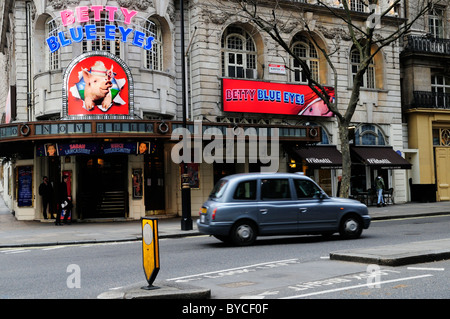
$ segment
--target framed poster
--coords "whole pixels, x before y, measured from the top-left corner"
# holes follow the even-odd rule
[[[187,172],[189,180],[189,185],[191,189],[198,189],[200,188],[199,181],[199,163],[187,163]],[[182,162],[180,165],[180,176],[182,177],[185,172],[184,171],[184,165]]]
[[[33,206],[33,166],[17,166],[17,201],[19,207],[29,207]]]
[[[132,172],[132,177],[133,195],[133,199],[139,199],[143,197],[143,193],[142,174],[142,169],[138,168],[140,169],[133,169]]]

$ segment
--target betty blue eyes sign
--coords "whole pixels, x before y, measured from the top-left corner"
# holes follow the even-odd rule
[[[142,27],[135,25],[134,29],[129,27],[132,23],[133,18],[139,13],[133,10],[130,11],[126,8],[119,8],[111,6],[103,6],[93,5],[91,6],[79,6],[73,11],[68,9],[60,12],[61,22],[62,26],[68,29],[65,31],[53,31],[46,40],[48,46],[50,51],[54,52],[75,42],[103,40],[112,41],[119,39],[123,42],[130,42],[134,45],[142,48],[146,50],[151,50],[154,36],[149,30],[142,29]],[[88,24],[93,14],[94,24]],[[99,26],[105,21],[112,23]],[[125,26],[118,25],[117,21],[127,25]],[[101,28],[102,35],[100,40],[99,32]]]

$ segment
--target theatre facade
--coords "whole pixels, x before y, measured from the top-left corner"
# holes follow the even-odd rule
[[[273,169],[280,171],[302,172],[313,178],[331,195],[337,196],[342,163],[336,119],[306,85],[301,69],[250,21],[236,15],[231,2],[184,1],[185,31],[181,32],[179,1],[39,0],[14,0],[0,3],[0,64],[3,71],[0,92],[3,117],[0,126],[0,154],[3,170],[3,198],[18,220],[42,220],[42,200],[37,191],[44,175],[48,176],[56,191],[63,175],[68,175],[73,203],[73,219],[110,218],[138,219],[150,215],[182,216],[181,175],[185,171],[179,160],[180,154],[188,164],[192,216],[198,215],[198,210],[216,182],[225,175]],[[408,201],[407,173],[411,166],[404,158],[399,78],[399,69],[387,64],[397,61],[399,48],[394,46],[375,59],[361,95],[361,105],[354,118],[355,135],[352,148],[355,171],[352,181],[353,194],[370,188],[375,175],[382,172],[388,185],[395,188],[397,202]],[[316,42],[309,40],[301,23],[293,23],[283,31],[283,36],[300,54],[304,53],[318,81],[327,86],[331,81],[330,70],[315,43],[325,44],[332,39],[330,31],[340,22],[317,5],[298,3],[312,12],[311,17],[322,26],[314,31]],[[348,57],[336,60],[343,73],[339,91],[343,101],[348,98],[352,72],[351,58],[354,53],[347,39],[340,44],[348,47]],[[183,136],[191,142],[189,148],[184,148],[180,141]],[[291,11],[288,1],[282,1],[281,10]],[[354,15],[363,23],[367,12]],[[182,59],[186,66],[186,79],[182,77]],[[334,88],[329,87],[329,96],[334,97]],[[388,27],[396,24],[393,16]],[[180,49],[183,34],[185,47]],[[187,88],[184,96],[183,81]]]

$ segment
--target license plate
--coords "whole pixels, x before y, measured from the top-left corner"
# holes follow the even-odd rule
[[[207,208],[203,207],[202,206],[201,211],[202,214],[206,214],[207,212]]]

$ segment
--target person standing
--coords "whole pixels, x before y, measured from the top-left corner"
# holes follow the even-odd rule
[[[385,188],[384,180],[383,179],[379,173],[375,181],[375,186],[378,197],[377,204],[378,207],[385,206],[386,206],[383,196],[383,191]]]
[[[48,219],[47,214],[47,209],[48,207],[48,212],[51,218],[53,214],[53,188],[50,182],[49,181],[47,176],[43,176],[43,182],[40,184],[39,189],[39,194],[42,198],[43,210],[43,215],[44,219]]]
[[[63,208],[66,211],[64,217],[64,223],[66,224],[72,206],[70,193],[69,195],[68,190],[68,176],[64,175],[61,183],[59,189],[59,204],[56,221],[55,220],[55,225],[62,225],[61,222],[61,216]]]

